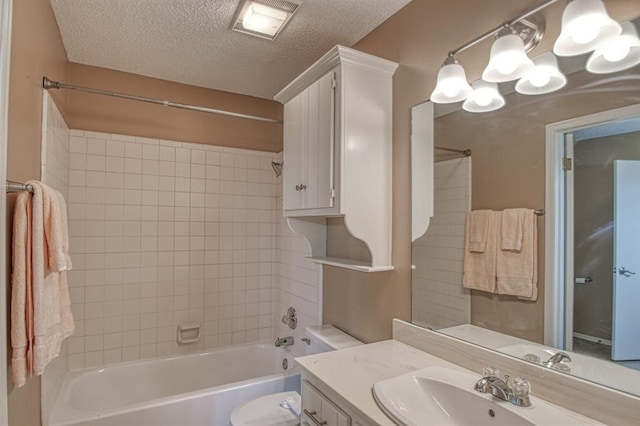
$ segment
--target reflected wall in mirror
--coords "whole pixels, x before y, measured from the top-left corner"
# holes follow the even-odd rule
[[[568,77],[568,84],[558,92],[536,96],[526,96],[513,92],[514,83],[500,84],[500,90],[506,101],[505,107],[498,111],[476,114],[440,105],[435,108],[434,145],[462,150],[471,149],[473,161],[451,153],[436,150],[435,211],[428,233],[413,243],[412,320],[417,325],[442,330],[448,334],[522,358],[544,362],[560,349],[570,351],[572,361],[550,366],[640,396],[640,379],[628,379],[640,376],[639,362],[611,362],[611,333],[615,311],[613,305],[614,281],[611,271],[613,255],[613,203],[599,200],[613,197],[613,187],[608,195],[601,194],[601,187],[613,185],[615,160],[637,160],[640,156],[640,132],[625,132],[624,154],[616,154],[610,139],[591,138],[575,140],[566,146],[575,151],[575,215],[571,216],[576,234],[587,233],[592,244],[588,246],[576,240],[575,251],[576,265],[567,276],[594,279],[589,284],[575,284],[575,309],[567,311],[576,327],[554,349],[545,338],[545,305],[552,295],[544,293],[555,284],[545,282],[545,230],[553,215],[538,217],[538,297],[536,301],[523,301],[515,297],[462,289],[465,220],[465,208],[498,210],[517,208],[543,209],[547,204],[545,189],[547,154],[545,144],[547,125],[633,105],[640,104],[640,66],[612,74],[598,75],[583,71],[588,55],[575,58],[559,58],[559,65]],[[441,192],[446,179],[439,179],[438,170],[445,170],[450,163],[460,168],[466,160],[470,175],[468,193],[459,188],[459,194]],[[452,212],[449,197],[460,196],[460,204]],[[597,170],[589,169],[593,156],[598,158]],[[567,283],[565,279],[556,282],[561,289]],[[580,197],[587,192],[587,206]],[[589,295],[588,286],[599,295]],[[590,230],[583,231],[591,220]],[[640,19],[632,21],[637,28]]]

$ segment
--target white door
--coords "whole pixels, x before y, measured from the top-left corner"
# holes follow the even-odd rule
[[[615,160],[614,167],[614,266],[612,352],[612,360],[635,360],[640,359],[640,221],[637,216],[640,211],[640,161]]]
[[[297,210],[302,208],[303,204],[300,186],[304,182],[303,169],[303,146],[305,139],[302,105],[307,103],[307,92],[305,91],[292,99],[284,105],[284,119],[283,130],[284,148],[283,159],[284,163],[283,172],[283,210]]]

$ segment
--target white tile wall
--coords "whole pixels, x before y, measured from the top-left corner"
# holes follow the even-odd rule
[[[71,370],[113,363],[270,339],[274,336],[273,306],[279,293],[273,290],[277,241],[276,180],[270,164],[278,156],[272,153],[150,139],[121,135],[72,130],[70,144],[69,192],[70,244],[75,268],[70,277],[72,303],[77,332],[69,341],[69,366]],[[176,343],[176,325],[184,322],[200,322],[203,327],[203,339],[200,343],[180,346]]]
[[[470,319],[470,293],[462,287],[464,242],[466,215],[471,206],[471,158],[449,160],[436,163],[435,170],[434,216],[425,235],[414,242],[412,246],[412,263],[417,267],[412,273],[412,323],[437,329],[468,323]]]
[[[69,130],[57,107],[46,90],[43,90],[43,107],[41,165],[41,180],[45,183],[62,193],[66,198],[68,194]],[[48,424],[48,420],[54,406],[67,370],[68,358],[68,339],[62,343],[61,353],[46,368],[42,378],[42,399],[41,403],[43,424]]]
[[[275,328],[279,337],[293,335],[295,339],[294,351],[298,354],[304,354],[305,345],[301,341],[306,326],[322,324],[322,269],[320,265],[308,261],[303,258],[310,255],[310,247],[303,237],[295,234],[288,226],[282,214],[282,177],[278,178],[277,199],[276,284],[274,288],[274,314]],[[291,305],[297,310],[298,324],[296,329],[292,330],[281,322],[282,317]],[[276,161],[282,161],[281,155]]]

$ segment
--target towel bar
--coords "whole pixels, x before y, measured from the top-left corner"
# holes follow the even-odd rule
[[[31,193],[33,193],[33,188],[31,184],[25,184],[17,182],[11,181],[7,181],[6,187],[6,191],[9,193],[19,192],[25,190]]]

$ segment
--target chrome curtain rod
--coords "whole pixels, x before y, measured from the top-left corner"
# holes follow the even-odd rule
[[[11,193],[25,191],[25,190],[31,193],[33,193],[33,188],[31,184],[25,184],[17,182],[11,181],[7,181],[6,184],[6,192]]]
[[[453,50],[449,51],[448,56],[454,56],[463,51],[473,46],[491,36],[497,33],[502,29],[506,27],[511,26],[518,22],[523,20],[536,13],[555,3],[560,0],[547,0],[547,1],[525,12],[513,19],[505,22],[499,25],[479,36]]]
[[[472,151],[469,149],[462,150],[450,148],[435,145],[434,148],[440,150],[452,152],[461,154],[465,156],[466,157],[468,157],[472,155]]]
[[[188,110],[228,116],[232,117],[259,121],[271,123],[282,123],[281,120],[274,119],[244,114],[227,111],[204,107],[151,98],[102,90],[62,83],[50,80],[45,75],[42,82],[43,88],[47,90],[54,89],[63,89],[74,90],[83,92],[120,98],[137,101],[169,107]]]

